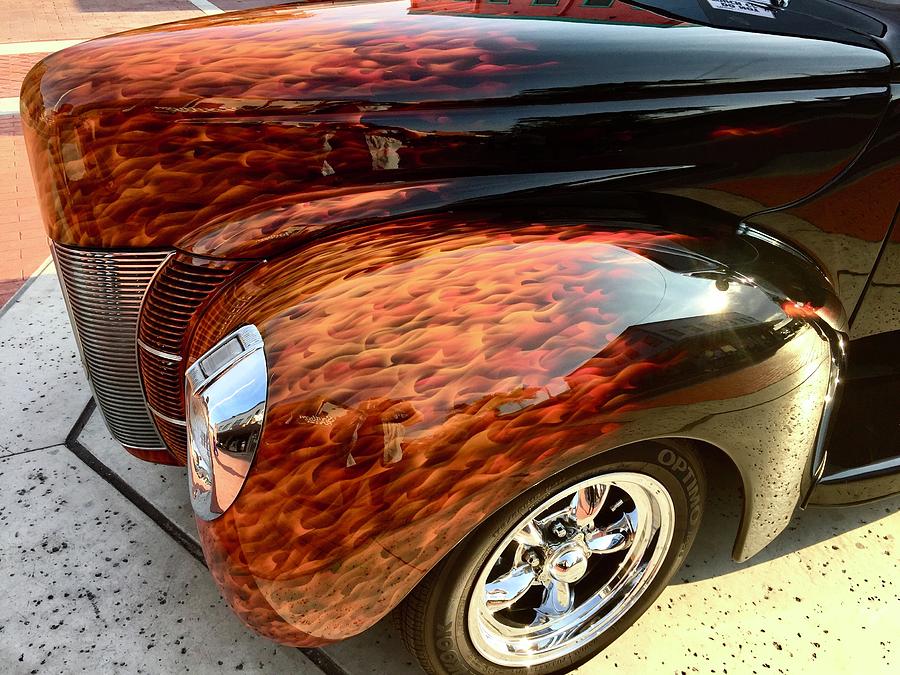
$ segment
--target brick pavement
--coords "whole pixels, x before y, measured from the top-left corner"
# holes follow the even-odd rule
[[[153,24],[179,20],[201,15],[201,11],[188,0],[27,0],[0,0],[0,42],[20,42],[42,40],[89,38]]]
[[[0,98],[7,97],[18,97],[22,81],[32,66],[46,56],[48,52],[39,52],[35,53],[0,55]]]
[[[36,200],[18,115],[1,115],[0,120],[0,307],[39,266],[49,254]]]
[[[187,0],[28,0],[0,0],[0,100],[5,104],[0,111],[0,308],[46,260],[49,253],[32,182],[19,117],[15,112],[21,83],[28,70],[52,49],[66,46],[65,42],[46,44],[41,41],[62,41],[81,40],[152,24],[201,16],[204,12]]]

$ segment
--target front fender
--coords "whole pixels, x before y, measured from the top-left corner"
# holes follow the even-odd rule
[[[236,502],[220,519],[197,522],[209,566],[232,607],[255,630],[282,642],[313,646],[362,632],[394,607],[448,551],[504,503],[552,474],[605,450],[655,437],[695,438],[723,449],[735,461],[744,482],[745,512],[734,554],[741,560],[756,552],[784,528],[811,480],[810,467],[834,361],[828,326],[796,285],[789,296],[760,271],[782,278],[786,252],[758,239],[730,234],[731,239],[596,222],[546,222],[482,215],[414,219],[334,236],[253,269],[211,304],[194,334],[189,363],[233,328],[254,323],[263,337],[268,368],[268,408],[255,464]],[[709,256],[713,250],[731,252],[728,264]]]

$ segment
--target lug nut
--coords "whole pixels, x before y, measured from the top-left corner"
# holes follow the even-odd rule
[[[529,549],[523,556],[523,560],[528,564],[535,568],[540,567],[541,562],[539,557],[535,551]]]
[[[566,538],[568,534],[567,530],[565,526],[562,522],[558,521],[553,525],[552,533],[558,538],[562,539]]]

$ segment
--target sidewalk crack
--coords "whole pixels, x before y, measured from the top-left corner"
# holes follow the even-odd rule
[[[43,450],[47,450],[53,448],[65,448],[65,441],[56,443],[36,448],[31,448],[15,452],[12,452],[0,455],[0,460],[1,460]]]

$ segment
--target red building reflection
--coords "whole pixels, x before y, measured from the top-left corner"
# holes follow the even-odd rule
[[[668,26],[677,25],[682,22],[615,0],[411,0],[411,13],[418,13],[515,16],[547,18],[560,18],[611,23]]]

